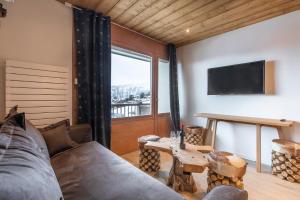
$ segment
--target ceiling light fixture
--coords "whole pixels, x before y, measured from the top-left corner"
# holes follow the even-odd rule
[[[186,28],[186,33],[189,33],[190,31],[189,27],[187,30]]]

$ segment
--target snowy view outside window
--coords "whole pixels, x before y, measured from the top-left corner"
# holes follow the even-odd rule
[[[111,81],[112,85],[111,88],[112,114],[112,118],[120,118],[147,115],[151,115],[151,57],[115,48],[112,48],[112,77]]]

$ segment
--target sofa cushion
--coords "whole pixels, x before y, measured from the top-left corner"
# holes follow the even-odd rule
[[[50,163],[50,159],[48,149],[44,139],[41,133],[40,132],[30,121],[27,120],[25,121],[26,125],[26,134],[34,140],[34,143],[31,144],[36,146],[34,147],[36,148],[42,153],[41,156]]]
[[[55,155],[55,156],[51,158],[51,162],[58,179],[65,199],[68,200],[94,200],[98,199],[105,200],[115,199],[130,200],[171,200],[183,199],[181,196],[163,184],[143,172],[104,147],[96,142],[89,142]]]
[[[80,124],[76,125],[72,125],[70,128],[70,130],[69,134],[72,140],[79,144],[88,142],[92,141],[92,129],[90,125],[88,124]]]
[[[73,147],[77,144],[76,143],[72,141],[69,135],[70,129],[70,123],[68,119],[61,121],[50,125],[46,127],[39,129],[41,132],[44,138],[48,149],[50,157],[51,156],[55,155],[55,154]]]
[[[15,114],[10,116],[6,118],[5,119],[2,123],[3,125],[6,121],[10,121],[14,126],[18,126],[25,130],[26,130],[25,114],[26,113],[17,113]]]
[[[205,196],[203,200],[246,200],[248,199],[248,195],[247,191],[238,189],[234,187],[230,186],[221,185],[221,186],[216,187],[212,190]]]
[[[28,135],[34,142],[30,143],[35,147],[33,148],[37,148],[42,154],[40,154],[41,157],[50,163],[50,159],[47,147],[43,137],[38,129],[34,127],[34,125],[29,121],[25,119],[25,116],[23,120],[22,124],[23,123],[22,127],[26,130],[26,135]],[[18,106],[16,105],[10,109],[8,115],[6,116],[4,121],[6,121],[10,119],[11,117],[15,117],[18,113],[17,108],[18,110]]]
[[[20,116],[25,117],[24,113],[20,113],[5,120],[0,130],[0,178],[1,182],[0,187],[0,200],[33,200],[37,199],[50,200],[56,200],[63,199],[61,191],[53,170],[50,164],[49,160],[45,159],[43,154],[37,146],[34,139],[28,133],[28,129],[25,131],[19,124]]]

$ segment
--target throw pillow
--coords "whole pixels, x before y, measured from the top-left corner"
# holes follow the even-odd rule
[[[70,127],[70,123],[68,119],[61,121],[43,128],[39,129],[41,132],[46,142],[48,148],[49,154],[52,157],[54,155],[58,153],[76,146],[76,142],[72,141],[69,135]]]

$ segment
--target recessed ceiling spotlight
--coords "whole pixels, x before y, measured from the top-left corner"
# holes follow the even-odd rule
[[[190,31],[189,27],[187,30],[186,28],[186,33],[189,33]]]

